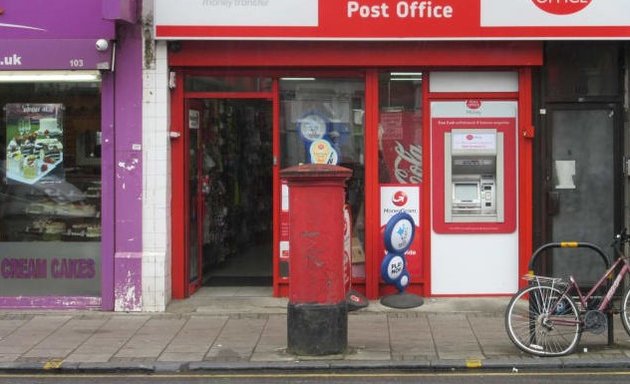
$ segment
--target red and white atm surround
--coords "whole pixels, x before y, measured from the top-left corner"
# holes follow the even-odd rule
[[[515,101],[492,101],[475,99],[475,100],[441,101],[431,103],[432,159],[433,176],[433,229],[439,233],[512,233],[516,228],[516,119],[517,105]]]
[[[431,194],[430,269],[431,295],[500,295],[512,293],[518,288],[518,277],[522,271],[522,242],[519,219],[519,190],[517,186],[525,175],[519,165],[519,136],[525,141],[528,132],[519,121],[521,83],[517,72],[487,72],[483,73],[469,73],[467,77],[457,73],[440,73],[430,77],[431,91],[441,90],[439,99],[430,95],[429,105],[431,168]]]

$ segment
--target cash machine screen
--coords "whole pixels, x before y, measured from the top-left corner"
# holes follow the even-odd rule
[[[459,203],[465,202],[478,203],[480,200],[479,183],[454,183],[454,202]]]

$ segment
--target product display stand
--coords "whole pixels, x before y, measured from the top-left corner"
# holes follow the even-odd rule
[[[405,309],[417,307],[423,305],[423,299],[417,295],[405,292],[410,282],[410,275],[407,269],[407,264],[404,254],[411,247],[415,233],[415,224],[413,218],[407,213],[401,211],[390,218],[385,226],[384,235],[384,243],[387,253],[384,258],[381,265],[381,276],[386,283],[394,285],[397,289],[399,293],[383,296],[380,301],[382,305],[389,307],[401,309]]]

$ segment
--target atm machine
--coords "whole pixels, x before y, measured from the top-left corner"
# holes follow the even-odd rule
[[[446,223],[495,222],[504,222],[504,210],[503,197],[504,189],[503,134],[493,129],[454,129],[445,133],[444,164],[445,177],[444,190],[444,200],[445,204],[444,217]]]

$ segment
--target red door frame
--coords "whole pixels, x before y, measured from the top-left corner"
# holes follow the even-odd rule
[[[172,298],[180,299],[188,296],[189,287],[187,283],[188,270],[187,261],[187,232],[189,204],[188,199],[184,198],[186,190],[183,180],[187,172],[187,162],[185,136],[185,124],[184,113],[185,109],[184,96],[184,77],[178,72],[175,81],[175,85],[171,95],[171,124],[169,133],[171,148],[171,191],[172,195],[171,204],[171,271]]]
[[[518,177],[519,199],[518,205],[519,215],[519,276],[525,275],[528,271],[528,264],[533,251],[533,144],[535,133],[533,122],[532,110],[533,106],[532,95],[532,72],[531,68],[521,68],[519,71],[519,96],[518,100],[519,116],[519,126],[517,130],[518,137],[519,159]],[[524,279],[519,279],[519,286],[523,287],[525,283]]]
[[[379,296],[380,268],[380,248],[378,240],[381,236],[380,231],[380,191],[378,169],[378,126],[380,122],[379,100],[378,96],[379,84],[379,70],[370,68],[366,73],[366,89],[365,136],[364,140],[365,156],[365,234],[366,238],[365,245],[365,296],[370,299],[375,299]]]
[[[191,294],[201,287],[203,275],[202,256],[203,236],[202,238],[203,224],[201,220],[197,220],[196,226],[197,232],[197,255],[190,255],[188,246],[186,249],[185,267],[187,279],[188,291]],[[191,200],[185,199],[186,203],[189,204],[189,209],[195,209],[197,212],[197,217],[203,217],[204,211],[204,206],[201,193],[201,180],[200,176],[201,164],[201,159],[199,155],[200,140],[203,139],[200,132],[203,130],[199,127],[196,132],[197,136],[196,160],[197,178],[198,178],[196,196],[195,200],[196,206],[190,206]],[[201,104],[195,99],[184,99],[184,127],[190,127],[190,118],[189,111],[193,109],[202,108]],[[193,281],[190,280],[190,257],[196,257],[198,265],[198,277]],[[186,153],[189,153],[190,145],[190,135],[193,132],[189,129],[183,131],[183,138],[185,143]],[[190,196],[189,184],[187,178],[190,171],[189,161],[186,162],[185,172],[187,184],[185,186],[186,196]],[[189,240],[190,221],[187,215],[185,238]]]
[[[277,158],[278,153],[277,138],[278,133],[275,125],[277,120],[275,113],[277,102],[277,92],[242,92],[235,93],[229,92],[183,92],[183,82],[186,72],[177,72],[176,89],[181,92],[174,92],[171,105],[172,111],[171,137],[172,161],[172,207],[171,211],[172,245],[172,297],[178,299],[188,297],[198,289],[201,284],[203,266],[200,259],[200,278],[193,282],[189,282],[189,249],[187,245],[190,224],[189,215],[191,203],[187,196],[189,196],[189,165],[188,156],[189,142],[186,129],[188,118],[186,114],[188,107],[188,101],[203,99],[255,99],[272,100],[272,105],[274,126],[273,131],[273,158]],[[274,188],[273,192],[274,222],[276,222],[275,213],[278,201],[277,196],[276,180],[279,174],[278,166],[274,162],[273,169]],[[273,254],[276,254],[277,241],[276,240],[277,232],[274,227],[274,247]],[[179,201],[184,202],[181,210],[175,203]],[[174,124],[177,120],[184,124]],[[181,107],[176,106],[178,103]]]
[[[172,298],[183,298],[190,294],[186,281],[186,236],[186,214],[189,208],[185,193],[186,183],[181,182],[181,173],[186,171],[184,123],[184,98],[229,97],[252,98],[253,94],[184,93],[184,74],[189,73],[209,73],[218,71],[223,74],[270,76],[274,77],[273,88],[269,98],[273,100],[274,150],[273,200],[274,240],[274,296],[282,296],[288,292],[287,282],[279,282],[278,264],[279,176],[279,93],[278,76],[297,75],[295,68],[305,74],[332,75],[335,70],[360,72],[364,77],[366,97],[365,134],[366,230],[366,269],[365,292],[368,298],[377,298],[380,294],[376,240],[380,236],[378,204],[380,200],[377,168],[378,86],[378,69],[382,67],[391,68],[446,68],[463,67],[480,69],[519,68],[519,91],[517,95],[519,107],[519,176],[518,180],[521,197],[519,201],[519,272],[525,272],[531,251],[532,231],[532,162],[531,70],[525,66],[542,65],[542,44],[535,42],[410,42],[405,43],[379,42],[342,43],[338,42],[308,42],[309,49],[304,49],[303,45],[290,42],[214,42],[184,41],[180,51],[169,53],[169,65],[181,67],[176,72],[176,80],[171,99],[171,132],[181,135],[171,141],[172,157]],[[425,182],[423,188],[422,207],[426,213],[431,203],[429,193],[430,187],[429,150],[423,152]],[[424,275],[418,282],[424,282],[423,292],[430,292],[430,239],[424,235]],[[429,215],[425,215],[423,223],[426,232],[430,227]],[[423,140],[425,149],[430,130],[425,129]]]

